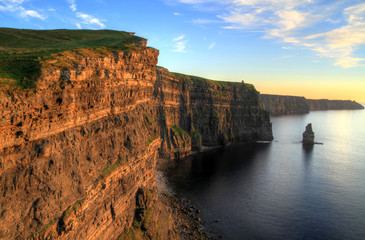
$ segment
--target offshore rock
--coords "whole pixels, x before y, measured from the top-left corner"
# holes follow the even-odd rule
[[[303,139],[302,143],[305,144],[312,144],[316,143],[314,141],[314,133],[312,129],[312,124],[310,123],[306,126],[306,130],[303,133]]]

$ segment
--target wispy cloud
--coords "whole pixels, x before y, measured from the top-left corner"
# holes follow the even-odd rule
[[[201,25],[206,24],[221,23],[223,22],[221,21],[212,19],[196,18],[198,19],[194,19],[190,22],[194,24],[199,24]]]
[[[184,4],[189,4],[201,9],[205,8],[216,9],[216,13],[217,20],[194,19],[191,23],[213,23],[220,20],[227,24],[221,28],[228,29],[242,29],[246,31],[258,30],[263,31],[262,37],[269,39],[277,39],[293,48],[304,48],[314,52],[320,57],[334,59],[334,65],[346,68],[360,66],[365,59],[360,57],[354,57],[357,48],[365,44],[365,3],[360,3],[349,6],[350,3],[340,0],[335,0],[329,5],[320,5],[321,1],[311,0],[203,0],[174,0]],[[324,28],[316,28],[316,26],[327,22],[327,31],[317,32]],[[342,19],[339,14],[342,10]]]
[[[176,16],[180,16],[181,14],[177,12],[174,12],[173,15]]]
[[[187,40],[185,39],[185,35],[180,35],[182,36],[179,36],[173,39],[174,43],[175,41],[173,52],[186,53],[186,46]]]
[[[0,0],[0,12],[5,12],[13,14],[15,14],[18,16],[27,20],[30,18],[37,18],[43,20],[44,20],[47,18],[38,12],[39,11],[27,9],[23,7],[24,0]]]
[[[355,5],[344,9],[343,13],[346,18],[346,24],[330,31],[322,33],[310,35],[305,38],[303,42],[307,41],[310,48],[320,56],[335,59],[335,65],[347,68],[359,66],[365,61],[365,58],[353,57],[353,54],[357,47],[365,44],[365,3]]]
[[[101,28],[105,28],[105,25],[100,21],[103,21],[99,19],[94,17],[94,16],[84,13],[80,12],[77,12],[76,15],[76,17],[82,19],[82,23],[88,25],[96,25],[100,27]]]
[[[80,20],[76,20],[74,23],[78,29],[82,29],[82,25],[86,26],[88,28],[94,28],[95,26],[98,28],[105,28],[105,24],[101,22],[105,21],[100,19],[99,19],[90,14],[85,13],[78,11],[76,0],[67,0],[68,5],[70,9],[75,15],[76,18]],[[81,23],[80,21],[81,19]]]
[[[208,46],[208,50],[214,49],[213,48],[217,45],[215,44],[217,43],[213,42]]]
[[[180,35],[182,36],[179,36],[173,39],[175,41],[179,41],[185,38],[185,35]]]
[[[68,0],[69,6],[72,11],[75,12],[77,11],[77,8],[75,0]]]

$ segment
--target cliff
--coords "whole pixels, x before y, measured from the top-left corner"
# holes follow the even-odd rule
[[[261,99],[260,99],[262,107],[266,110],[272,115],[291,114],[302,114],[309,113],[309,111],[320,110],[346,110],[365,109],[362,105],[354,101],[346,100],[331,100],[323,99],[319,100],[307,99],[303,97],[291,96],[273,95],[265,94],[261,94]]]
[[[127,229],[134,228],[139,235],[149,239],[176,239],[176,231],[160,217],[155,176],[156,159],[159,154],[167,158],[176,158],[188,155],[192,149],[199,149],[202,145],[220,145],[235,141],[272,139],[271,125],[268,113],[259,107],[259,95],[252,85],[219,82],[178,74],[173,74],[162,68],[156,69],[158,51],[143,45],[126,49],[76,49],[61,51],[38,61],[39,73],[36,79],[31,79],[34,88],[23,90],[9,78],[3,76],[0,88],[0,197],[0,239],[113,239],[135,236]]]
[[[307,104],[309,105],[310,111],[321,110],[347,110],[364,109],[364,107],[360,104],[354,101],[346,100],[333,100],[323,99],[317,100],[311,99],[307,99]]]
[[[264,109],[268,111],[269,113],[273,115],[286,114],[301,114],[308,113],[309,111],[309,105],[308,107],[307,101],[304,97],[290,96],[275,95],[261,94],[261,103]]]
[[[1,87],[0,98],[1,131],[0,148],[0,187],[2,196],[0,203],[2,211],[0,217],[0,238],[6,239],[27,238],[60,237],[64,239],[116,239],[124,229],[130,227],[134,218],[136,203],[135,197],[138,189],[146,187],[155,193],[154,165],[161,138],[150,139],[158,134],[157,117],[152,98],[156,76],[155,66],[157,62],[158,50],[146,48],[140,51],[130,52],[115,52],[103,55],[87,50],[82,53],[61,53],[57,61],[44,62],[36,89],[28,91],[17,90],[10,87]],[[71,59],[78,63],[74,68],[59,68],[56,64]]]
[[[228,144],[230,142],[237,142],[251,140],[272,140],[271,124],[268,113],[260,108],[259,103],[259,94],[252,85],[248,84],[214,81],[198,77],[185,75],[176,73],[171,73],[166,69],[158,67],[157,72],[156,93],[159,97],[161,104],[161,112],[164,125],[169,126],[175,126],[170,133],[175,136],[177,131],[182,137],[191,135],[192,149],[200,149],[201,145],[212,146]],[[171,147],[176,145],[169,135],[169,131],[162,128],[163,144],[161,148],[164,154],[171,152]],[[191,148],[178,147],[179,151],[174,153],[173,157],[184,156],[190,152]],[[177,125],[180,130],[176,129]]]

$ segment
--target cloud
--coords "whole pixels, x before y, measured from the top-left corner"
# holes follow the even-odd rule
[[[179,41],[185,38],[185,35],[182,35],[173,39],[175,41]]]
[[[176,16],[180,16],[181,14],[177,12],[174,12],[173,15]]]
[[[311,50],[315,51],[320,56],[335,59],[335,65],[347,68],[359,66],[365,61],[365,58],[352,57],[354,52],[358,46],[365,45],[365,3],[363,3],[346,8],[343,12],[346,17],[347,24],[330,31],[322,33],[310,35],[305,38],[305,40],[311,43]]]
[[[77,8],[75,0],[68,0],[69,6],[72,11],[75,12],[77,11]]]
[[[213,42],[208,46],[208,50],[214,49],[213,48],[217,45],[215,44],[217,43]]]
[[[81,19],[84,21],[81,23],[88,25],[96,25],[100,27],[101,28],[105,28],[105,26],[101,21],[103,20],[98,19],[91,15],[85,13],[79,12],[77,12],[76,15],[76,17]]]
[[[330,4],[314,0],[205,0],[175,0],[175,2],[192,5],[200,9],[208,8],[213,9],[217,9],[216,17],[227,24],[221,28],[231,30],[240,29],[246,31],[258,30],[263,31],[262,37],[269,39],[277,39],[293,48],[307,49],[314,52],[320,57],[329,58],[334,60],[334,65],[346,68],[360,66],[365,59],[361,57],[354,57],[355,52],[360,46],[365,45],[365,3],[352,4],[348,1],[335,0]],[[195,19],[191,23],[215,23],[215,20]],[[327,22],[326,26],[322,25]]]
[[[187,40],[185,40],[185,35],[181,35],[181,36],[174,38],[173,40],[175,43],[174,47],[173,52],[185,53],[186,51],[186,46]]]
[[[46,18],[45,16],[41,15],[38,11],[34,10],[25,9],[22,5],[24,1],[25,0],[0,0],[0,12],[4,12],[14,14],[14,13],[18,15],[17,16],[28,20],[30,16],[32,18],[37,18],[41,20],[45,20]]]
[[[212,19],[196,18],[198,19],[193,19],[191,22],[191,23],[196,24],[201,24],[199,25],[205,24],[220,23],[222,23],[222,21]]]
[[[20,10],[20,15],[25,18],[29,17],[38,18],[42,20],[45,20],[45,17],[40,14],[36,11],[32,10],[27,10],[22,7],[20,7],[21,11]]]
[[[95,17],[92,15],[78,11],[76,3],[76,0],[67,0],[67,1],[72,12],[74,12],[76,17],[77,18],[82,20],[82,22],[77,21],[74,23],[78,29],[82,29],[82,25],[80,24],[87,25],[88,25],[88,27],[96,26],[100,28],[104,28],[106,27],[104,23],[102,23],[104,20],[99,19]]]

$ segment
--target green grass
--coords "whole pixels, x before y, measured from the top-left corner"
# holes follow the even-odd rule
[[[173,125],[172,127],[171,125],[171,128],[174,132],[179,134],[182,139],[183,135],[189,136],[189,134],[178,126],[177,125]]]
[[[44,227],[39,231],[37,231],[39,232],[35,231],[31,233],[31,238],[37,238],[35,237],[40,236],[44,234],[49,228],[51,226],[55,223],[56,223],[56,220],[53,220],[51,221]]]
[[[18,86],[24,89],[30,88],[34,88],[37,80],[41,73],[41,65],[38,61],[30,59],[23,59],[1,58],[0,56],[0,77],[10,79],[15,79],[14,85]],[[4,83],[6,82],[1,82]]]
[[[201,134],[197,131],[196,130],[192,132],[191,135],[193,137],[197,138],[201,138]]]
[[[50,30],[38,30],[22,29],[0,28],[0,51],[22,51],[29,54],[33,53],[36,54],[40,54],[44,52],[52,52],[56,51],[80,48],[92,48],[104,46],[105,47],[112,47],[121,48],[128,44],[135,43],[143,40],[143,38],[132,36],[128,32],[109,30],[68,30],[64,29]]]
[[[187,86],[189,87],[212,88],[222,89],[223,88],[231,88],[235,85],[240,84],[239,82],[234,82],[220,81],[208,79],[196,76],[188,75],[183,74],[179,73],[170,72],[170,76],[178,79],[184,81]],[[252,91],[256,91],[254,85],[246,83],[244,83],[244,85],[248,90]],[[217,95],[221,94],[222,93],[216,92]]]
[[[146,147],[148,147],[157,137],[154,135],[152,135],[152,137],[151,135],[146,143]]]
[[[95,180],[94,184],[98,184],[101,180],[106,178],[108,176],[114,171],[120,167],[126,164],[127,162],[127,160],[126,159],[122,159],[119,155],[117,159],[114,163],[107,163],[107,164],[103,169],[100,176]]]
[[[13,79],[15,82],[4,81],[0,81],[0,85],[8,84],[17,86],[25,89],[34,88],[37,80],[40,75],[41,64],[42,60],[48,59],[50,55],[58,52],[86,48],[90,48],[100,52],[105,52],[105,48],[119,50],[136,50],[140,48],[139,43],[145,39],[133,36],[126,32],[109,30],[68,30],[64,29],[52,30],[38,30],[22,29],[0,28],[0,78]]]
[[[117,157],[119,158],[112,164],[108,163],[102,171],[101,177],[104,178],[110,175],[113,171],[122,166],[126,163],[125,162],[121,157]]]

